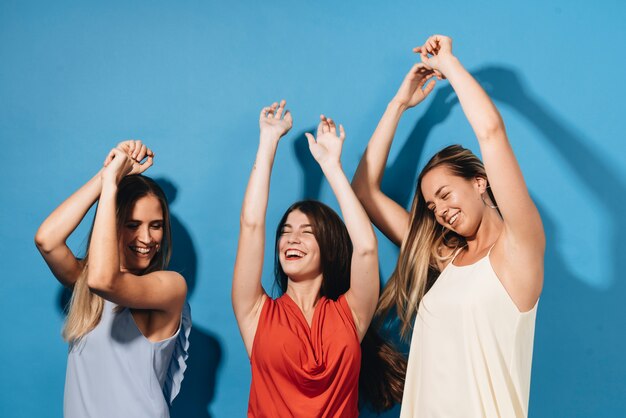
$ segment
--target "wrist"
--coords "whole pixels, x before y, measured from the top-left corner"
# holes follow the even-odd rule
[[[100,203],[104,200],[108,200],[109,199],[113,201],[116,197],[118,188],[116,183],[108,182],[103,182],[103,183],[99,199]]]
[[[448,74],[453,71],[461,65],[459,60],[454,55],[450,53],[440,57],[439,62],[438,69],[444,76],[448,77]]]
[[[277,146],[278,143],[281,137],[282,136],[275,133],[276,132],[261,131],[260,134],[260,143],[264,144],[267,143]]]
[[[409,108],[409,106],[401,101],[397,100],[395,97],[388,103],[387,107],[387,111],[389,111],[402,114],[403,112]]]
[[[331,160],[329,161],[325,161],[320,163],[320,167],[324,173],[327,177],[338,173],[343,173],[343,169],[340,160]]]

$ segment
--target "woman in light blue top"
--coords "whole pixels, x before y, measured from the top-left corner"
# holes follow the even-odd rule
[[[169,406],[179,391],[186,365],[191,325],[189,308],[185,301],[187,291],[186,282],[180,274],[165,270],[171,254],[169,211],[164,193],[154,181],[141,175],[153,162],[154,153],[139,141],[130,141],[121,143],[108,154],[103,167],[96,175],[58,207],[40,226],[35,239],[38,248],[55,277],[73,292],[63,335],[70,344],[66,377],[64,407],[64,417],[169,417]],[[86,257],[77,259],[66,244],[66,240],[79,224],[89,209],[98,200],[98,205]]]

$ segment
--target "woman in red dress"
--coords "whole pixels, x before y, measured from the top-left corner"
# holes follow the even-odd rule
[[[376,308],[379,292],[377,241],[368,217],[355,195],[342,169],[340,158],[345,133],[341,125],[337,128],[332,119],[321,116],[316,138],[307,133],[310,151],[320,166],[337,199],[346,223],[329,207],[317,201],[299,201],[288,209],[278,226],[276,238],[276,279],[283,296],[271,299],[263,289],[261,282],[265,242],[265,225],[271,170],[279,140],[292,128],[292,116],[285,108],[285,100],[262,109],[260,117],[260,143],[243,202],[238,250],[234,271],[232,294],[233,307],[246,349],[251,361],[252,379],[248,411],[248,417],[358,417],[358,383],[361,358],[360,343],[366,332]]]

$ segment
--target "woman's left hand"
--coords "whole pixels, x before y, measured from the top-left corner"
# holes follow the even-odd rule
[[[339,135],[337,135],[337,128],[335,123],[331,118],[327,118],[321,114],[317,132],[317,139],[311,133],[305,133],[308,140],[310,152],[321,167],[330,164],[336,164],[340,165],[340,160],[343,142],[346,136],[343,126],[339,124]]]
[[[454,56],[452,52],[452,38],[442,35],[431,35],[422,46],[415,47],[413,51],[420,54],[421,60],[428,68],[434,70],[438,79],[445,79],[446,65]]]

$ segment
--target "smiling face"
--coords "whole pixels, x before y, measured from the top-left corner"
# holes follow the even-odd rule
[[[465,237],[470,237],[475,235],[480,225],[484,215],[485,206],[481,198],[487,184],[484,178],[479,177],[469,180],[451,173],[446,165],[440,165],[427,172],[422,178],[421,191],[427,206],[432,212],[437,222],[441,225]]]
[[[159,250],[164,234],[164,218],[161,204],[156,196],[149,194],[138,199],[127,217],[123,222],[120,229],[120,262],[123,268],[135,272],[140,272],[146,269]]]
[[[309,218],[302,212],[297,209],[290,212],[287,217],[286,221],[282,228],[278,244],[278,248],[280,264],[285,274],[292,280],[297,281],[316,278],[322,274],[320,255],[320,249]]]

